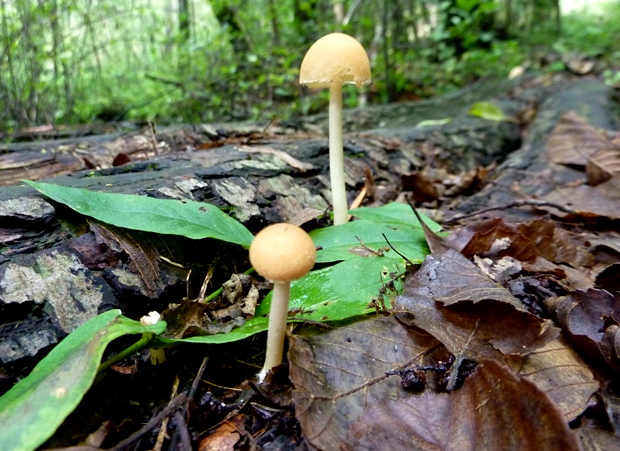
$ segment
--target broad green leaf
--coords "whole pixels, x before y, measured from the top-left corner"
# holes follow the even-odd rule
[[[350,214],[358,218],[378,223],[389,225],[405,225],[420,228],[420,224],[410,206],[405,204],[395,202],[379,207],[361,207],[356,209],[350,210]],[[426,224],[432,231],[437,232],[441,230],[441,226],[426,216],[421,213],[421,216]]]
[[[494,104],[487,102],[477,102],[470,108],[469,113],[470,115],[482,118],[483,119],[493,121],[500,121],[517,122],[515,118],[505,115],[502,109],[498,106]]]
[[[213,238],[249,247],[254,236],[241,224],[214,206],[202,202],[160,199],[134,195],[96,192],[82,189],[38,182],[24,181],[54,201],[65,204],[77,212],[116,226],[141,231],[184,236],[191,239]]]
[[[390,259],[403,259],[394,250],[390,249],[383,235],[384,234],[394,248],[413,262],[421,262],[429,252],[422,229],[411,225],[379,223],[366,220],[359,220],[336,226],[316,230],[310,233],[315,245],[323,248],[317,252],[317,263],[354,259],[374,255],[373,252],[377,252]],[[353,273],[350,277],[357,277]]]
[[[138,334],[147,332],[159,334],[165,329],[167,323],[161,322],[148,327],[120,315],[120,310],[111,310],[92,319],[78,328],[58,344],[33,370],[28,377],[20,381],[0,398],[0,443],[3,451],[33,450],[47,440],[64,420],[77,406],[92,384],[105,348],[112,340],[127,334]]]
[[[324,322],[329,321],[338,321],[375,311],[367,306],[379,293],[383,285],[391,280],[390,273],[401,273],[404,269],[404,261],[377,257],[369,257],[345,261],[330,267],[312,272],[291,284],[290,316],[289,321],[296,322],[307,320]],[[164,344],[184,342],[218,344],[240,340],[260,332],[266,331],[268,327],[267,315],[271,306],[272,293],[269,293],[257,309],[254,318],[248,321],[242,326],[226,334],[199,336],[183,339],[172,339],[160,337],[156,339]],[[389,296],[395,294],[388,291],[385,305],[389,306]],[[398,280],[394,287],[400,291],[400,284]]]
[[[332,321],[338,321],[367,313],[375,309],[369,309],[368,305],[379,293],[382,286],[390,280],[390,273],[401,274],[404,270],[404,261],[379,257],[370,257],[348,260],[326,268],[312,272],[303,278],[291,283],[291,297],[289,309],[301,309],[306,312],[299,313],[291,318],[295,320]],[[257,309],[254,315],[258,316],[267,314],[270,308],[272,296],[270,292]]]

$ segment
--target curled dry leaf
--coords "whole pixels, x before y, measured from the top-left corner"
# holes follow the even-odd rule
[[[601,149],[589,157],[586,167],[586,173],[588,184],[592,186],[598,185],[608,180],[613,176],[620,173],[620,148],[615,147],[611,149]]]
[[[538,219],[528,223],[521,224],[517,226],[505,223],[500,217],[477,222],[455,231],[445,241],[451,247],[460,251],[466,257],[477,255],[497,257],[511,257],[523,262],[533,262],[537,257],[542,257],[554,263],[566,263],[575,267],[588,266],[593,263],[593,256],[585,250],[583,244],[576,240],[564,230],[558,227],[551,221],[543,219]]]
[[[401,175],[401,181],[403,190],[412,192],[413,201],[421,203],[433,201],[438,199],[440,195],[436,185],[429,179],[424,170],[408,175]]]
[[[347,437],[339,443],[339,449],[350,450],[405,449],[471,451],[478,450],[580,450],[577,438],[569,428],[562,415],[546,395],[532,383],[517,376],[505,366],[493,361],[483,361],[460,390],[449,394],[439,394],[427,391],[421,395],[398,399],[387,397],[368,405],[358,420],[351,423]]]
[[[620,264],[616,263],[609,266],[597,274],[594,282],[596,288],[602,289],[612,293],[616,292],[620,292]]]
[[[206,303],[185,299],[181,304],[172,304],[162,313],[161,318],[167,322],[166,336],[176,338],[184,338],[195,336],[211,335],[230,332],[234,328],[242,326],[246,320],[253,317],[259,296],[259,290],[254,286],[252,277],[243,274],[239,275],[233,274],[230,280],[224,283],[222,296],[213,301]]]
[[[513,257],[521,261],[527,261],[535,259],[537,254],[535,249],[527,239],[517,231],[516,227],[507,224],[500,218],[494,218],[486,220],[480,221],[473,223],[454,231],[446,240],[447,244],[459,251],[465,256],[469,258],[475,255],[489,255],[496,256],[500,254]]]
[[[450,249],[442,256],[428,256],[420,269],[406,280],[402,296],[397,297],[394,302],[394,310],[402,322],[428,332],[442,343],[452,354],[475,360],[486,358],[502,359],[503,355],[512,354],[524,355],[542,346],[557,335],[558,330],[526,310],[524,306],[503,287],[486,276],[472,263],[456,251]]]
[[[422,360],[425,353],[438,346],[437,341],[425,333],[409,330],[391,318],[379,317],[361,321],[320,334],[305,331],[303,336],[291,336],[289,349],[290,379],[295,388],[293,395],[296,413],[305,437],[312,446],[319,449],[338,449],[344,442],[349,428],[368,406],[373,406],[385,399],[409,398],[409,394],[401,387],[400,377],[393,375],[387,375],[386,372],[404,369]]]
[[[555,317],[568,338],[586,355],[590,358],[606,362],[616,371],[620,370],[620,337],[618,327],[620,323],[620,297],[603,290],[591,289],[587,291],[578,290],[567,296],[549,299],[546,304],[549,310]]]
[[[581,357],[576,352],[572,350],[563,338],[559,336],[541,348],[536,350],[524,357],[511,359],[510,365],[516,373],[535,384],[541,390],[546,393],[549,397],[558,407],[564,416],[567,422],[573,421],[586,409],[588,401],[598,388],[599,384],[594,378],[592,373]]]

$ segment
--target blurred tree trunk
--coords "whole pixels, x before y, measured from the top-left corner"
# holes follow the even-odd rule
[[[391,49],[390,34],[390,18],[392,9],[391,8],[391,0],[383,0],[382,9],[382,52],[385,66],[384,70],[385,84],[385,102],[388,103],[392,102],[395,97],[395,90],[393,76],[393,65],[390,53]]]
[[[278,9],[275,3],[275,0],[268,0],[268,5],[270,17],[271,26],[272,30],[272,39],[273,45],[277,48],[281,46],[281,35],[278,20],[277,21],[278,15]]]
[[[62,80],[63,90],[63,94],[58,93],[59,98],[64,96],[64,102],[68,113],[72,112],[74,107],[74,101],[73,90],[71,84],[71,79],[69,76],[69,69],[66,61],[62,56],[64,49],[64,39],[60,22],[61,9],[57,0],[49,0],[49,16],[52,39],[52,56],[54,71],[54,75],[57,80]],[[49,123],[53,121],[48,119]],[[39,1],[43,4],[43,0]]]
[[[189,0],[178,0],[178,14],[179,34],[180,44],[185,45],[189,40],[191,35],[190,22],[190,9]]]
[[[236,8],[227,4],[218,4],[218,6],[213,8],[213,11],[219,23],[228,33],[230,42],[235,53],[239,55],[245,55],[250,52],[251,46],[241,24]]]
[[[299,42],[303,44],[308,44],[312,43],[318,39],[319,35],[318,25],[319,21],[319,15],[318,0],[293,0],[293,9],[294,17],[293,24],[296,34],[300,38]]]

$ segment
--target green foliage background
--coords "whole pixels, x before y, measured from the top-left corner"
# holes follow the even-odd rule
[[[0,131],[7,132],[34,125],[84,123],[125,120],[170,123],[255,119],[260,120],[323,111],[327,97],[326,93],[312,93],[297,85],[298,68],[305,51],[320,35],[341,30],[357,37],[368,50],[373,68],[374,84],[362,91],[349,90],[346,97],[348,105],[419,99],[453,90],[484,77],[505,77],[513,66],[522,65],[533,71],[545,69],[542,55],[550,51],[562,56],[575,51],[602,58],[607,79],[617,81],[619,55],[614,42],[620,27],[620,7],[614,2],[603,17],[560,16],[557,0],[343,0],[32,0],[4,0],[0,2]]]

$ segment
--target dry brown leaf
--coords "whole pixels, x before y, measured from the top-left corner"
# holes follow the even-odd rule
[[[515,226],[507,224],[500,218],[493,218],[487,220],[476,222],[456,231],[447,238],[447,242],[453,247],[458,250],[465,256],[469,258],[475,255],[505,256],[509,256],[521,261],[527,261],[534,260],[537,255],[536,248],[532,245],[531,241],[521,234]]]
[[[620,292],[620,264],[615,263],[609,266],[597,274],[595,281],[595,287],[601,289],[605,290],[611,293]]]
[[[401,176],[401,182],[403,191],[407,191],[412,192],[413,201],[422,203],[437,200],[439,197],[439,192],[435,184],[427,176],[424,171],[419,171],[413,174]]]
[[[130,259],[134,270],[138,273],[145,286],[149,292],[154,293],[157,289],[157,282],[160,278],[160,274],[157,251],[150,245],[134,238],[134,236],[125,230],[108,224],[104,225],[100,223],[91,222],[91,226],[105,239],[116,243],[126,252]]]
[[[358,420],[351,424],[346,438],[338,443],[340,449],[357,451],[387,449],[444,450],[465,451],[488,450],[580,450],[577,439],[569,428],[562,415],[544,393],[530,382],[517,376],[506,367],[493,361],[483,361],[461,389],[450,394],[439,394],[430,392],[402,399],[387,397],[368,406]],[[332,446],[326,449],[336,449]]]
[[[198,451],[233,451],[235,445],[241,437],[241,435],[233,423],[229,421],[227,421],[220,426],[211,434],[199,442],[198,447]]]
[[[584,245],[571,237],[568,232],[556,226],[553,221],[542,219],[537,219],[528,224],[521,224],[518,228],[521,235],[528,239],[539,256],[557,264],[564,263],[570,264],[574,267],[591,266],[594,262],[593,256],[585,250]]]
[[[447,245],[460,251],[465,256],[469,258],[475,255],[497,257],[511,257],[523,262],[534,262],[536,258],[543,257],[554,263],[567,263],[576,267],[587,266],[593,263],[593,256],[585,250],[583,244],[577,241],[564,230],[556,226],[554,222],[543,219],[538,219],[531,222],[517,225],[507,224],[500,218],[494,218],[470,224],[457,230],[444,240]]]
[[[613,176],[620,173],[620,148],[615,148],[609,149],[601,149],[589,157],[586,166],[586,173],[588,184],[592,186],[598,185],[608,180]]]
[[[543,197],[545,201],[563,206],[574,211],[578,214],[585,217],[606,217],[614,219],[620,219],[620,176],[615,176],[605,182],[596,186],[583,185],[575,187],[566,187],[558,188]],[[559,216],[565,216],[568,214],[557,211],[551,207],[540,207],[547,210],[551,210]]]
[[[607,430],[603,429],[599,426],[588,423],[584,427],[583,425],[574,432],[579,436],[582,446],[583,451],[620,451],[620,446],[618,442],[618,436]]]
[[[561,117],[557,125],[551,133],[548,142],[548,154],[551,161],[555,163],[585,167],[589,157],[601,149],[609,149],[615,147],[605,135],[605,134],[589,124],[574,112],[569,112]]]
[[[571,291],[579,289],[586,290],[594,287],[594,279],[591,270],[584,268],[576,269],[566,265],[557,265],[542,257],[538,257],[535,261],[523,263],[523,269],[528,272],[533,272],[540,276],[544,274],[548,274],[560,284],[566,291]]]
[[[511,362],[511,366],[515,372],[533,383],[540,389],[547,394],[558,407],[568,422],[572,421],[586,409],[588,401],[598,388],[599,384],[594,378],[589,368],[577,353],[571,349],[563,338],[559,336],[540,349],[536,350],[524,357],[515,359]]]
[[[349,427],[369,405],[373,405],[387,398],[393,399],[406,398],[410,396],[401,386],[400,378],[395,375],[387,375],[386,372],[404,369],[422,360],[425,353],[438,346],[437,341],[425,333],[409,330],[392,318],[376,317],[318,334],[307,332],[302,336],[290,336],[289,358],[290,379],[296,389],[293,393],[296,415],[302,427],[304,436],[315,448],[328,450],[339,449]]]
[[[620,297],[603,290],[593,289],[586,291],[578,290],[567,296],[552,298],[546,301],[547,308],[555,317],[569,340],[582,352],[590,358],[605,362],[615,370],[620,370],[620,338],[618,326],[620,322]]]
[[[475,360],[486,358],[502,359],[503,355],[514,354],[524,355],[542,346],[557,335],[558,331],[536,316],[528,312],[521,302],[500,285],[486,276],[472,263],[456,251],[450,249],[442,257],[428,256],[420,269],[405,281],[403,295],[395,299],[394,308],[402,322],[428,332],[442,343],[453,355]]]

